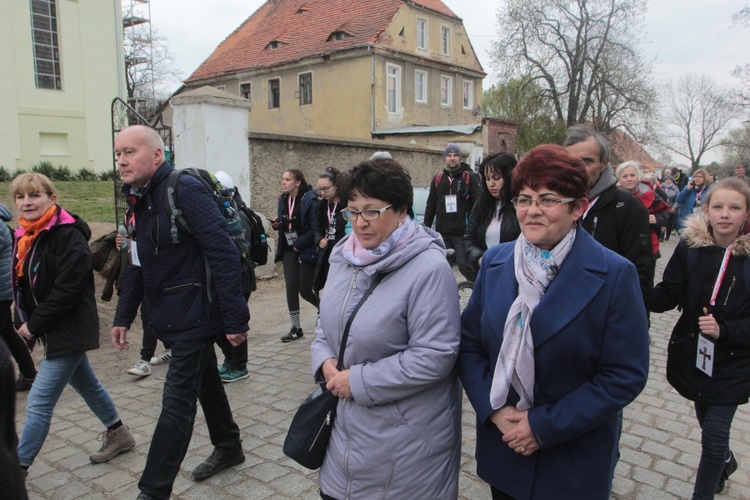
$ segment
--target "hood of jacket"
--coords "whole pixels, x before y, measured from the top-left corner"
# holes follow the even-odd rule
[[[608,165],[602,172],[599,178],[593,187],[592,187],[588,196],[589,200],[593,199],[601,194],[606,190],[617,183],[617,180],[615,175],[611,168]]]
[[[0,203],[0,219],[1,219],[6,222],[9,222],[13,217],[11,213],[8,208],[4,205]]]
[[[388,253],[377,261],[362,268],[364,272],[371,276],[377,273],[391,272],[400,267],[417,255],[431,248],[439,249],[443,254],[445,251],[445,246],[442,238],[440,234],[415,222],[416,228],[416,232],[411,238]],[[352,232],[344,237],[333,249],[329,261],[331,263],[341,263],[345,264],[350,263],[343,257],[343,249],[349,238],[354,238],[355,234]]]
[[[702,213],[689,215],[686,219],[685,226],[681,234],[689,248],[701,248],[715,245],[708,222],[708,216]],[[750,234],[746,234],[747,226],[743,230],[743,234],[737,237],[733,243],[728,247],[733,257],[745,257],[750,256]]]

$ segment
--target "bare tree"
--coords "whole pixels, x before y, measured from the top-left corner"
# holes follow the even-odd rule
[[[727,166],[733,167],[738,164],[742,164],[750,169],[750,123],[744,123],[740,128],[734,129],[729,132],[727,137],[722,144],[725,150],[722,163]]]
[[[146,24],[126,29],[124,42],[126,67],[126,84],[128,103],[132,106],[143,116],[150,119],[162,100],[168,95],[167,88],[174,87],[180,81],[181,75],[169,48],[167,39],[155,29],[150,29]]]
[[[735,115],[735,111],[729,100],[730,92],[720,86],[710,77],[704,74],[685,74],[676,81],[669,82],[664,86],[663,93],[664,106],[662,123],[661,144],[667,149],[690,160],[693,169],[700,166],[701,159],[706,152],[723,144],[720,139],[721,134]]]
[[[648,119],[651,115],[657,94],[650,79],[653,63],[644,59],[640,49],[640,42],[643,38],[643,19],[647,3],[642,0],[505,0],[498,10],[498,31],[500,38],[494,45],[493,60],[504,75],[538,83],[540,90],[539,97],[550,102],[559,120],[569,125],[579,122],[593,122],[598,129],[608,132],[616,128],[624,128],[635,137],[642,137]]]

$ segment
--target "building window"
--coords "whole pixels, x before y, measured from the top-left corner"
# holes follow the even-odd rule
[[[463,81],[463,105],[464,109],[473,109],[473,82],[469,81]]]
[[[269,79],[268,82],[268,109],[280,108],[280,79]]]
[[[301,105],[312,104],[313,95],[312,84],[312,73],[310,72],[299,74],[299,104]]]
[[[56,7],[55,0],[31,0],[31,18],[32,36],[34,51],[34,61],[36,88],[47,89],[61,90],[61,78],[60,57],[57,28]]]
[[[415,102],[422,104],[427,104],[427,88],[428,76],[427,72],[419,70],[415,70]]]
[[[447,76],[441,75],[441,106],[446,107],[452,107],[453,82],[453,78],[451,76]]]
[[[222,91],[226,91],[226,87],[223,85],[219,86],[217,86],[216,89]]]
[[[251,100],[251,91],[252,87],[251,82],[246,82],[244,83],[240,83],[240,95],[243,99],[250,100]]]
[[[387,107],[388,113],[398,113],[401,108],[401,67],[387,63]]]
[[[351,36],[347,33],[343,31],[335,31],[330,34],[327,40],[328,42],[335,41],[343,40]]]
[[[425,19],[417,18],[417,47],[423,50],[427,50],[427,20]]]
[[[450,28],[446,26],[441,26],[441,53],[444,55],[450,55]]]

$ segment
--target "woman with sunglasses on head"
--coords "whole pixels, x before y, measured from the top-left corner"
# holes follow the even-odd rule
[[[476,412],[477,474],[491,485],[493,499],[564,498],[609,498],[615,468],[622,421],[621,412],[644,388],[648,372],[648,328],[637,274],[633,264],[597,243],[579,223],[588,204],[589,183],[584,162],[556,144],[536,147],[520,160],[514,171],[512,183],[513,200],[522,233],[516,241],[493,246],[484,255],[472,296],[462,315],[460,352],[457,367],[464,389]]]
[[[352,223],[353,231],[332,248],[327,289],[322,297],[319,321],[310,351],[314,378],[339,398],[328,449],[318,477],[322,498],[342,500],[346,498],[457,499],[461,441],[461,388],[453,368],[459,345],[459,306],[456,280],[445,257],[443,241],[439,234],[412,221],[413,190],[407,169],[391,159],[374,159],[359,164],[346,173],[339,190],[349,203],[343,214]],[[354,314],[340,370],[336,367],[346,324]]]
[[[483,181],[482,186],[482,193],[477,203],[472,209],[463,239],[463,247],[467,262],[474,270],[466,278],[470,281],[474,281],[484,253],[488,248],[499,243],[515,240],[520,235],[520,230],[514,207],[511,202],[511,180],[513,169],[517,163],[515,157],[505,152],[485,157],[480,166],[480,173]]]
[[[321,197],[317,207],[315,241],[319,254],[313,281],[313,289],[317,294],[324,288],[329,267],[328,258],[334,245],[344,237],[345,233],[346,221],[340,213],[346,206],[346,200],[342,200],[338,190],[338,186],[341,176],[340,172],[335,167],[329,167],[318,176],[317,189]]]
[[[277,217],[270,221],[273,228],[279,231],[276,256],[274,262],[282,262],[286,289],[287,304],[292,325],[289,333],[281,337],[282,342],[289,342],[300,339],[304,336],[300,320],[300,296],[315,307],[319,307],[319,297],[313,290],[313,277],[318,254],[314,243],[316,206],[318,200],[316,192],[306,182],[303,173],[297,169],[289,169],[284,172],[282,178],[282,193],[278,201]]]

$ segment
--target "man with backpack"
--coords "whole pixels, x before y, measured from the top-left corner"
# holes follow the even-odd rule
[[[219,375],[214,346],[216,335],[224,335],[232,345],[238,345],[247,339],[249,311],[242,293],[239,251],[231,236],[227,219],[217,204],[213,195],[200,180],[190,175],[181,175],[174,189],[180,199],[190,201],[181,203],[180,210],[191,231],[178,228],[173,231],[172,216],[167,206],[167,179],[173,169],[164,159],[164,147],[159,134],[149,127],[136,125],[124,129],[115,137],[115,155],[125,194],[133,216],[131,262],[127,269],[111,332],[111,341],[118,350],[128,349],[127,331],[134,319],[141,299],[148,310],[153,333],[157,338],[171,342],[172,354],[163,390],[162,409],[155,429],[144,470],[138,485],[141,499],[168,499],[188,448],[197,410],[196,401],[200,401],[214,449],[210,456],[192,471],[193,478],[199,482],[245,460],[240,434]]]
[[[477,174],[472,172],[468,164],[461,162],[461,152],[457,144],[448,144],[444,152],[445,168],[433,177],[430,188],[425,210],[424,221],[425,226],[430,227],[435,223],[435,230],[440,233],[443,238],[446,248],[454,249],[456,261],[460,272],[465,276],[471,275],[472,269],[464,255],[462,242],[468,219],[474,204],[479,198],[481,194],[481,180]]]

